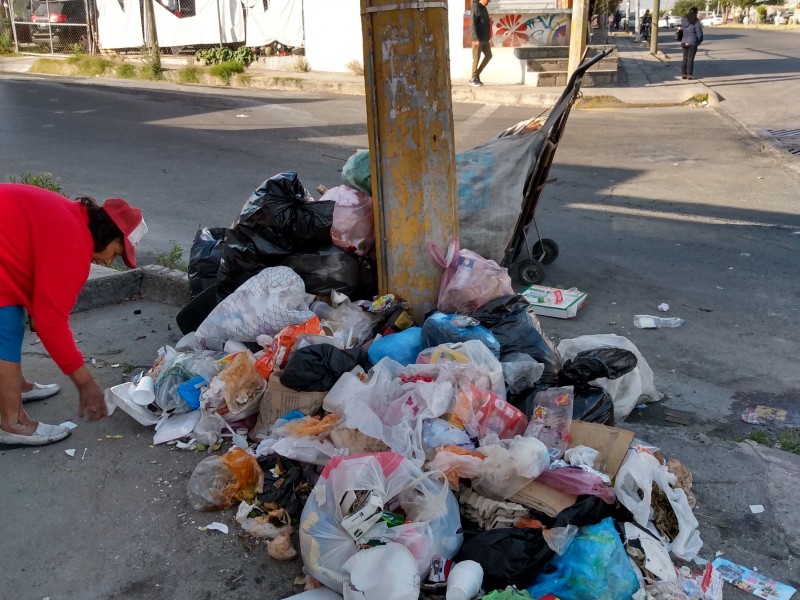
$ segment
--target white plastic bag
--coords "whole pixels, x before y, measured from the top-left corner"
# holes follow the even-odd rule
[[[290,267],[280,266],[265,269],[245,282],[215,308],[197,329],[196,338],[199,345],[206,348],[221,349],[226,341],[255,342],[260,334],[274,335],[288,325],[303,323],[315,315],[308,307],[314,296],[305,293],[305,287],[302,279]]]
[[[616,476],[614,490],[618,499],[632,514],[636,523],[646,528],[654,512],[651,505],[653,484],[657,485],[666,495],[678,521],[679,531],[674,540],[666,542],[668,549],[678,558],[689,561],[696,557],[703,543],[699,535],[699,525],[690,508],[685,493],[682,489],[670,487],[677,479],[651,454],[631,449]]]
[[[549,467],[550,461],[547,447],[537,438],[517,436],[509,440],[501,440],[493,433],[483,439],[478,452],[486,456],[481,465],[479,477],[474,481],[473,486],[478,493],[497,500],[508,500]]]
[[[370,370],[368,380],[364,382],[364,370],[357,369],[342,376],[328,393],[323,402],[323,408],[338,415],[347,428],[355,429],[368,436],[382,441],[391,449],[409,459],[417,466],[421,466],[426,458],[422,437],[423,419],[438,417],[448,409],[450,399],[454,392],[449,382],[412,382],[404,383],[398,378],[403,366],[388,358],[384,358]]]
[[[418,575],[427,574],[434,555],[450,559],[456,554],[463,540],[458,503],[446,484],[435,479],[395,452],[385,452],[351,457],[335,457],[325,466],[303,510],[300,523],[300,542],[302,556],[308,573],[335,591],[342,592],[350,579],[342,566],[359,550],[351,534],[341,525],[344,515],[340,502],[349,491],[368,490],[382,498],[386,507],[399,506],[413,522],[390,528],[374,526],[361,537],[361,541],[377,540],[398,542],[407,547],[413,556]]]
[[[562,340],[558,346],[558,351],[564,361],[574,358],[577,354],[583,351],[604,347],[620,348],[634,353],[637,359],[637,366],[630,372],[616,379],[599,378],[588,383],[601,387],[609,394],[613,401],[615,421],[623,421],[638,403],[643,402],[660,400],[661,396],[655,387],[652,370],[646,360],[633,343],[625,337],[612,334],[595,334],[582,336],[575,338]]]

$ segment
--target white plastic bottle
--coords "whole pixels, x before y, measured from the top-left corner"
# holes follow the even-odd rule
[[[455,565],[450,572],[447,581],[446,600],[470,600],[476,596],[480,590],[483,580],[483,570],[480,564],[471,560],[466,560]]]
[[[638,328],[648,329],[649,328],[670,328],[679,327],[685,323],[685,320],[675,317],[663,317],[647,315],[635,315],[634,320],[634,325]]]

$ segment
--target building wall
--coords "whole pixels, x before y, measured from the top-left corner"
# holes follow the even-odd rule
[[[347,65],[353,61],[363,64],[363,37],[361,23],[360,0],[304,0],[305,49],[310,68],[315,71],[348,72]],[[520,76],[520,64],[513,54],[513,47],[533,45],[568,45],[569,14],[562,12],[555,14],[535,14],[526,11],[524,2],[502,12],[493,12],[491,2],[489,8],[493,23],[493,58],[480,77],[485,83],[504,84],[518,83]],[[471,74],[472,48],[469,31],[469,0],[449,0],[448,35],[450,57],[451,79],[458,81],[468,80]],[[527,7],[542,3],[532,0]]]

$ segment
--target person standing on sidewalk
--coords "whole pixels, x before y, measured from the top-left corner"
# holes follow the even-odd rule
[[[86,367],[69,325],[69,315],[89,274],[91,262],[108,266],[120,255],[128,267],[135,268],[135,247],[147,230],[141,211],[121,199],[108,199],[101,208],[91,197],[72,201],[53,192],[34,186],[18,184],[0,184],[0,327],[0,443],[25,446],[49,444],[65,438],[71,433],[66,427],[44,424],[30,418],[23,406],[23,387],[29,385],[22,372],[21,357],[25,323],[25,311],[29,314],[41,341],[61,370],[71,378],[79,393],[79,415],[95,421],[107,415],[103,391]],[[57,386],[38,386],[33,389],[44,389],[39,398],[58,392]]]
[[[473,62],[472,63],[472,77],[469,83],[474,87],[484,86],[480,79],[480,75],[492,57],[491,44],[491,22],[488,11],[486,7],[491,0],[473,0],[471,11],[471,31]],[[479,60],[483,54],[483,61]]]
[[[698,47],[703,42],[703,29],[700,21],[698,18],[698,9],[692,6],[682,20],[682,32],[681,45],[683,53],[682,68],[682,78],[692,80],[694,62]]]

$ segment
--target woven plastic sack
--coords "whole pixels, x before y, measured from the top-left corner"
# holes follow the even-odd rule
[[[443,255],[439,246],[433,243],[428,243],[428,249],[435,262],[443,269],[437,304],[437,308],[444,313],[470,314],[488,302],[496,298],[514,293],[508,271],[492,260],[488,260],[469,250],[463,249],[459,250],[459,242],[456,237],[449,244],[447,253]]]
[[[274,267],[265,269],[244,283],[214,309],[197,329],[196,339],[202,348],[221,349],[226,341],[255,342],[259,335],[274,335],[288,325],[302,323],[313,317],[314,313],[308,307],[314,296],[306,295],[303,280],[289,267]]]
[[[210,456],[199,463],[194,470],[187,484],[187,491],[190,502],[196,511],[222,510],[242,501],[252,502],[256,495],[263,490],[264,474],[255,457],[238,448],[234,448],[222,456]]]

